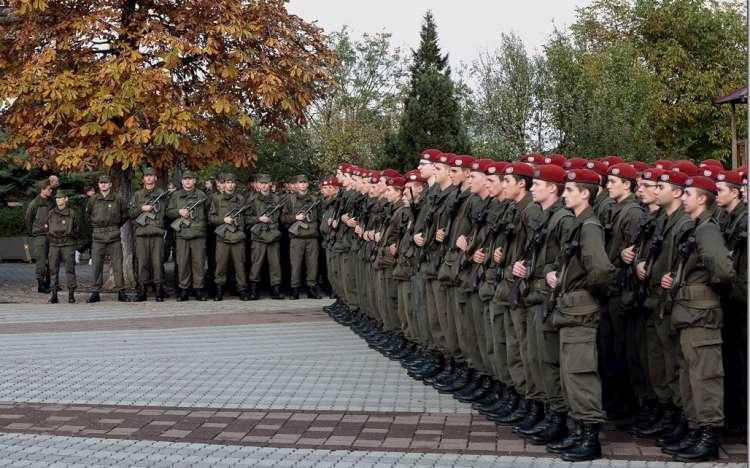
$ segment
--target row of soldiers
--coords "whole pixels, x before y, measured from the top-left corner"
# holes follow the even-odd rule
[[[745,423],[747,381],[747,188],[746,169],[726,172],[718,161],[656,161],[652,166],[611,156],[595,160],[532,153],[511,163],[427,150],[421,154],[418,168],[402,175],[391,170],[375,171],[341,163],[335,177],[344,188],[324,203],[323,230],[329,273],[338,301],[324,309],[339,322],[350,326],[380,352],[402,364],[412,376],[472,406],[500,426],[511,426],[514,433],[570,462],[600,458],[599,426],[609,419],[635,437],[654,438],[664,452],[683,462],[718,458],[719,434],[726,421],[736,426]]]
[[[309,181],[305,175],[294,176],[288,193],[278,195],[270,191],[272,180],[268,173],[255,176],[254,191],[238,193],[235,174],[219,174],[216,191],[207,193],[196,187],[196,174],[189,170],[182,172],[180,189],[170,192],[158,187],[156,170],[146,167],[143,172],[143,186],[127,201],[112,189],[112,181],[106,174],[98,178],[98,191],[86,201],[82,214],[70,208],[69,192],[54,189],[47,179],[40,184],[39,195],[30,202],[26,211],[26,223],[32,253],[36,261],[36,273],[39,292],[51,292],[50,303],[58,303],[60,264],[64,266],[69,303],[75,302],[76,279],[74,254],[86,237],[81,231],[91,229],[91,255],[94,272],[94,284],[87,303],[100,302],[105,258],[110,257],[118,301],[129,302],[124,286],[121,226],[132,221],[134,239],[137,286],[136,301],[147,300],[147,287],[153,286],[155,300],[161,302],[165,299],[164,250],[165,233],[169,229],[174,231],[178,302],[189,300],[191,290],[198,300],[208,300],[206,272],[212,273],[215,284],[214,300],[222,301],[228,284],[233,280],[241,300],[259,300],[259,285],[264,268],[268,268],[272,299],[284,299],[281,289],[282,275],[280,244],[283,230],[289,233],[292,297],[299,300],[301,288],[305,288],[309,298],[318,298],[319,198],[309,191]],[[250,246],[250,266],[246,268],[246,246]]]

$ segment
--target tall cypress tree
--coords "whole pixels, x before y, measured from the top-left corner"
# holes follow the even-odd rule
[[[427,147],[437,147],[447,152],[464,153],[469,152],[469,143],[465,127],[462,121],[459,104],[456,98],[454,84],[451,80],[447,54],[442,55],[439,47],[436,26],[432,14],[429,10],[425,15],[420,35],[421,39],[419,47],[413,54],[413,62],[411,66],[411,75],[410,90],[404,102],[404,110],[397,133],[387,138],[384,150],[385,154],[382,165],[404,170],[415,167],[420,152]]]

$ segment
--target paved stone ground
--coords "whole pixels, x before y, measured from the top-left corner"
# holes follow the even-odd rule
[[[409,378],[399,364],[377,354],[348,329],[331,321],[319,308],[330,301],[286,301],[156,303],[34,304],[34,294],[8,287],[7,277],[24,277],[7,273],[12,268],[0,268],[0,298],[26,298],[24,304],[0,304],[0,466],[429,466],[561,466],[565,464],[510,434],[509,428],[498,428],[465,405]],[[638,441],[608,428],[602,434],[607,459],[583,466],[675,466],[649,441]],[[737,440],[724,440],[724,455],[718,466],[746,466],[747,446]]]

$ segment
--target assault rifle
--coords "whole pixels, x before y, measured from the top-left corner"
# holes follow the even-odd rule
[[[578,239],[582,224],[579,225],[572,234],[570,238],[572,240],[564,245],[562,249],[561,264],[561,268],[560,273],[557,278],[556,286],[550,291],[548,300],[544,302],[546,309],[544,310],[543,323],[546,322],[549,316],[554,310],[565,279],[570,261],[576,253],[580,247]]]
[[[194,209],[199,205],[205,202],[207,198],[203,198],[192,203],[189,203],[182,208],[189,211],[189,218],[183,218],[182,216],[178,216],[170,225],[172,229],[176,232],[180,232],[183,227],[189,227],[192,219],[194,215]]]
[[[635,246],[635,248],[645,240],[653,237],[656,226],[656,216],[648,214],[641,222],[637,231],[633,236],[629,245]],[[619,286],[623,291],[626,290],[630,291],[638,289],[638,285],[635,280],[635,272],[636,262],[632,261],[626,268],[620,270],[617,280]]]
[[[137,224],[141,226],[146,226],[149,222],[157,218],[155,212],[158,208],[157,207],[160,199],[169,193],[166,190],[157,196],[150,198],[145,204],[154,207],[150,212],[142,211],[134,221]]]
[[[501,232],[505,231],[509,223],[508,222],[504,211],[504,213],[500,215],[496,221],[489,229],[480,248],[475,250],[482,250],[486,252],[485,261],[479,265],[475,272],[475,275],[472,283],[475,289],[479,286],[480,282],[485,279],[487,265],[491,263],[497,237]]]
[[[320,203],[320,198],[313,203],[303,212],[302,211],[304,221],[300,220],[295,221],[289,228],[289,233],[293,235],[297,236],[301,228],[302,229],[306,229],[310,226],[306,223],[312,222],[309,216],[312,210]]]
[[[513,238],[513,234],[515,230],[515,225],[512,221],[505,224],[504,229],[506,231],[508,240],[507,244],[510,245]],[[502,281],[504,273],[503,268],[502,262],[496,267],[495,279],[498,284]],[[518,209],[516,205],[512,204],[509,209],[512,210],[509,219],[514,220],[516,217]],[[507,256],[507,251],[503,254]]]
[[[233,233],[237,230],[236,223],[229,224],[224,223],[215,228],[215,233],[218,237],[223,239],[226,235],[227,231]],[[249,205],[246,205],[236,208],[225,215],[225,217],[235,218],[248,208],[251,206]]]
[[[432,207],[438,195],[434,194],[433,193],[428,201],[431,206],[426,208],[428,208],[427,214],[423,224],[423,226],[429,226],[432,224],[432,220],[434,216],[434,209],[428,209]],[[426,249],[429,240],[425,235],[425,241],[423,246],[417,246],[417,251],[415,257],[415,261],[416,265],[420,265]],[[416,223],[416,217],[415,219],[415,225]]]
[[[679,253],[673,263],[670,273],[673,279],[672,287],[669,291],[667,298],[663,304],[663,308],[661,312],[662,317],[666,313],[671,312],[678,291],[683,285],[684,279],[685,267],[687,260],[696,247],[695,231],[698,225],[697,221],[694,226],[683,234],[679,247]]]
[[[532,277],[535,263],[538,252],[543,245],[547,236],[547,227],[546,222],[535,231],[527,241],[523,255],[523,262],[527,268],[527,275],[524,277],[517,277],[512,284],[509,294],[509,302],[512,308],[517,308],[521,297],[525,296],[528,288],[527,279]]]
[[[264,216],[269,218],[276,212],[283,207],[289,197],[285,195],[282,199],[278,204],[271,208],[266,210],[260,217]],[[250,227],[250,232],[255,235],[259,235],[263,231],[269,228],[268,223],[259,222]]]
[[[474,251],[476,246],[480,244],[476,238],[481,228],[487,223],[488,211],[492,198],[488,197],[485,203],[480,210],[472,213],[473,229],[470,235],[471,245],[468,246],[466,251],[462,251],[459,257],[459,272],[463,271],[466,268],[473,263],[472,258],[468,253]]]

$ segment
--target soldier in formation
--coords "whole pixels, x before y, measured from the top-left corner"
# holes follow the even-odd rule
[[[377,171],[341,163],[334,178],[324,182],[320,222],[327,267],[337,302],[324,308],[335,320],[347,325],[390,359],[399,360],[410,376],[468,403],[495,423],[571,462],[601,458],[599,430],[606,420],[635,437],[650,438],[677,461],[694,462],[717,459],[720,430],[743,431],[747,385],[747,248],[746,168],[728,172],[716,161],[657,161],[652,165],[629,163],[614,155],[594,160],[531,153],[514,162],[502,162],[428,149],[420,155],[417,168],[403,175],[389,169]],[[303,220],[303,203],[295,201],[283,215],[287,224]]]

